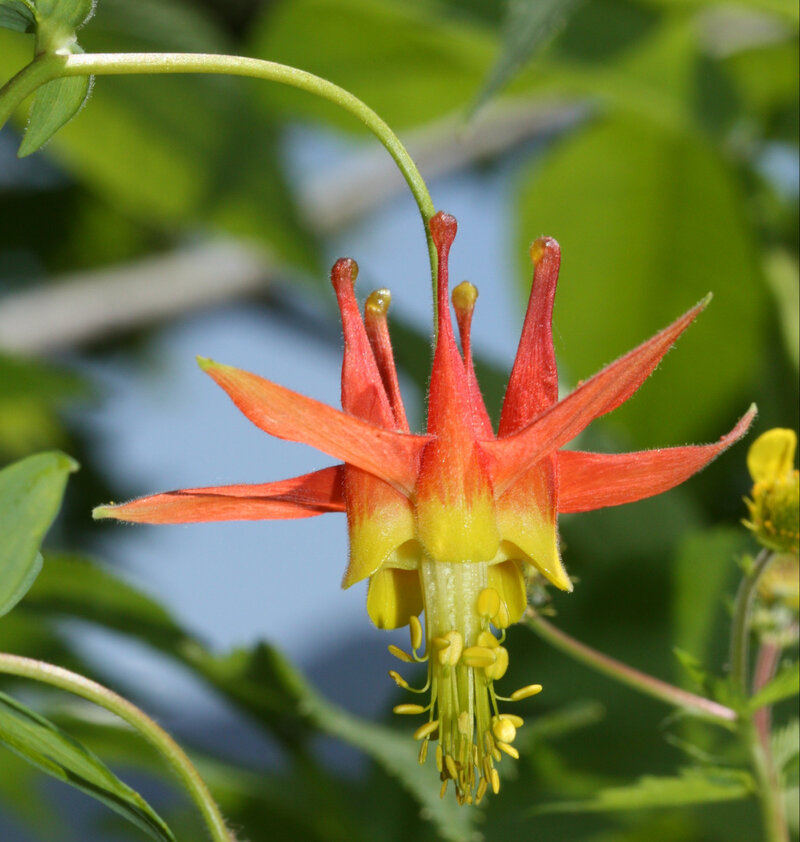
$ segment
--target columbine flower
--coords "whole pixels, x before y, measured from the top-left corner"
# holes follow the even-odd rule
[[[199,363],[253,423],[272,435],[308,444],[344,463],[291,479],[272,483],[179,490],[95,509],[95,516],[154,523],[308,517],[334,511],[347,511],[351,555],[342,585],[346,588],[368,577],[367,611],[375,625],[386,630],[410,624],[412,653],[389,647],[403,661],[428,661],[429,704],[396,706],[396,713],[427,714],[427,721],[416,730],[424,763],[430,739],[438,739],[436,758],[445,790],[452,779],[459,803],[478,801],[489,787],[498,792],[501,753],[518,756],[512,743],[522,719],[500,711],[497,700],[516,701],[542,690],[536,683],[519,689],[503,700],[494,689],[509,665],[503,630],[520,619],[526,606],[525,571],[533,568],[561,590],[573,589],[559,554],[557,514],[623,504],[661,493],[684,481],[745,433],[755,413],[752,408],[730,433],[714,444],[613,455],[559,450],[593,420],[617,407],[633,394],[707,302],[703,301],[653,338],[610,365],[560,401],[550,322],[561,253],[555,240],[545,237],[533,243],[534,280],[520,344],[495,436],[477,384],[470,352],[470,327],[477,291],[463,282],[452,293],[463,353],[457,349],[448,306],[448,254],[457,230],[455,218],[440,212],[429,223],[438,254],[438,328],[430,383],[426,434],[410,433],[399,390],[387,325],[388,291],[379,289],[368,297],[363,321],[353,292],[357,268],[352,260],[339,260],[331,271],[345,337],[341,412],[244,371],[203,359]],[[394,670],[390,674],[402,688],[408,683]],[[425,611],[425,634],[418,618]]]

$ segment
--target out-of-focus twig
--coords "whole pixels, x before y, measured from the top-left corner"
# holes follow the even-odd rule
[[[265,290],[281,273],[281,267],[264,252],[234,240],[214,240],[123,265],[67,275],[52,282],[0,298],[0,350],[31,354],[44,353],[87,343],[179,314]],[[587,109],[578,105],[516,102],[488,107],[476,123],[464,126],[459,119],[450,118],[409,135],[408,147],[428,179],[440,176],[481,160],[487,160],[526,141],[562,130],[582,119]],[[381,150],[360,150],[337,168],[299,189],[299,204],[311,228],[322,234],[330,234],[406,189],[401,175]]]

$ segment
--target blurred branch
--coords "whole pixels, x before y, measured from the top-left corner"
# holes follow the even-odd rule
[[[0,349],[34,355],[86,343],[196,309],[263,291],[282,271],[265,252],[233,240],[216,240],[183,248],[168,254],[148,257],[132,263],[88,272],[72,273],[40,286],[0,298]],[[476,122],[465,126],[460,119],[451,118],[409,135],[408,149],[428,178],[438,177],[505,152],[521,143],[562,131],[582,119],[587,109],[574,105],[525,102],[505,103],[486,110]],[[355,220],[405,190],[403,178],[381,150],[358,150],[343,165],[299,190],[299,203],[312,229],[327,235]]]

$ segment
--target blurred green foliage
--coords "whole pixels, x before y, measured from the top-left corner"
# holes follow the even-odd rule
[[[508,249],[521,257],[513,283],[523,302],[531,278],[526,245],[541,233],[558,237],[565,256],[554,318],[563,382],[573,385],[713,291],[712,305],[634,401],[585,434],[582,446],[604,449],[674,444],[717,437],[753,399],[761,407],[760,429],[798,424],[797,231],[798,56],[796,4],[782,0],[744,0],[735,5],[704,0],[596,0],[558,4],[563,16],[546,38],[522,39],[525,3],[401,0],[100,0],[96,15],[79,35],[86,51],[174,50],[241,53],[296,64],[352,90],[399,130],[420,128],[453,114],[466,120],[482,92],[520,109],[579,104],[586,119],[512,154],[516,171]],[[759,836],[757,809],[752,798],[659,811],[668,790],[684,801],[746,794],[749,782],[734,771],[743,763],[716,734],[667,719],[664,708],[567,661],[519,628],[510,630],[511,682],[541,681],[549,691],[532,707],[522,760],[486,810],[454,813],[450,802],[432,802],[407,740],[383,724],[365,723],[327,704],[269,647],[215,656],[179,627],[159,605],[95,563],[51,554],[30,594],[0,624],[0,648],[94,673],[60,630],[64,618],[126,634],[187,669],[277,742],[282,768],[258,773],[228,757],[196,754],[225,812],[253,840],[467,839],[477,830],[488,839],[584,840],[588,842],[749,842]],[[87,106],[44,149],[47,165],[9,167],[0,180],[0,300],[35,284],[58,283],[61,275],[169,251],[190,239],[225,234],[256,243],[279,261],[284,273],[322,281],[323,238],[300,212],[279,144],[287,127],[298,119],[363,139],[363,126],[306,94],[240,80],[179,76],[100,79]],[[690,682],[671,652],[674,645],[719,673],[725,658],[726,603],[747,538],[737,525],[748,483],[740,447],[685,487],[633,507],[564,518],[561,530],[577,593],[554,599],[559,626],[651,674]],[[81,478],[70,486],[66,519],[56,531],[70,550],[81,550],[91,525],[75,517],[104,497],[87,432],[60,414],[97,390],[54,361],[0,355],[0,464],[52,447],[67,448],[85,463]],[[84,708],[61,708],[45,693],[48,716],[112,764],[156,780],[165,774],[152,753],[115,725],[96,721]],[[62,831],[30,798],[37,779],[11,755],[0,763],[0,807],[48,841]],[[24,33],[25,3],[2,2],[0,28],[0,81],[10,77],[32,57],[34,36]],[[333,774],[315,754],[313,736],[325,733],[356,745],[375,760],[363,779]],[[399,363],[421,390],[427,380],[428,340],[405,324],[396,333]],[[156,799],[179,839],[200,838],[196,820],[182,801]],[[776,746],[790,771],[796,763],[796,723],[782,705]],[[490,404],[498,406],[504,374],[483,358],[477,367]],[[129,337],[121,335],[94,352],[131,353]],[[110,838],[128,838],[121,826],[102,820]],[[699,755],[712,761],[710,776],[695,769]],[[780,676],[791,691],[794,674]]]

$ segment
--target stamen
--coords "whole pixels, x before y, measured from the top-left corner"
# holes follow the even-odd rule
[[[457,780],[458,776],[458,772],[457,767],[453,758],[449,755],[445,755],[445,767],[450,778]]]
[[[409,715],[414,715],[423,713],[428,709],[420,704],[406,703],[394,705],[393,710],[394,714]]]
[[[532,684],[518,689],[512,693],[510,697],[511,701],[518,701],[530,697],[539,693],[543,690],[542,685],[538,684]]]
[[[503,741],[497,741],[497,747],[503,752],[515,759],[519,759],[519,753],[517,749]]]
[[[496,658],[495,653],[497,651],[487,647],[475,646],[464,649],[461,660],[466,666],[487,668],[492,666],[495,662]]]
[[[499,715],[499,719],[504,720],[508,720],[517,728],[523,727],[524,721],[520,716],[513,714],[507,713],[503,713]]]
[[[492,651],[495,655],[495,659],[493,663],[485,667],[485,673],[487,678],[493,681],[501,679],[505,674],[508,668],[509,660],[508,651],[503,647],[498,644]]]
[[[438,662],[443,666],[455,666],[458,662],[461,656],[463,649],[463,639],[460,633],[456,630],[452,630],[442,637],[434,638],[431,642],[434,648],[438,650],[437,653]]]
[[[494,617],[500,609],[501,599],[497,590],[493,588],[485,588],[480,592],[477,602],[477,611],[480,616],[489,619]]]
[[[421,646],[423,638],[423,632],[419,617],[411,615],[409,622],[409,627],[412,651],[416,652]]]
[[[423,741],[423,742],[420,748],[418,759],[419,764],[422,765],[426,762],[428,750],[429,742],[431,742],[427,739]]]
[[[390,670],[388,674],[390,678],[392,678],[397,685],[398,686],[404,689],[410,689],[408,682],[395,670]]]
[[[500,646],[500,643],[491,631],[482,631],[478,637],[478,646],[494,649]]]
[[[498,794],[500,789],[500,783],[499,774],[495,768],[491,768],[490,777],[492,789],[494,794]]]
[[[500,742],[511,744],[516,736],[516,729],[513,723],[507,719],[496,717],[493,719],[492,730],[493,734],[500,745]]]
[[[391,643],[388,647],[388,651],[397,658],[402,661],[408,663],[414,663],[414,658],[403,650]]]
[[[413,736],[415,740],[420,740],[430,736],[439,727],[439,720],[433,720],[421,726],[415,731]]]

